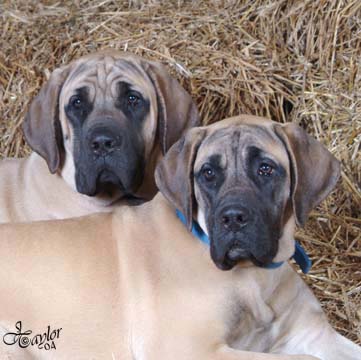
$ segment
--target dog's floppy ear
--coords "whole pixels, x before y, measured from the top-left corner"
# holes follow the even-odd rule
[[[156,184],[161,192],[176,208],[182,212],[185,217],[188,228],[191,228],[194,200],[193,172],[193,168],[198,149],[205,135],[206,131],[201,128],[195,128],[188,131],[186,135],[173,145],[158,165],[156,169],[155,176]]]
[[[291,197],[293,206],[293,210],[296,218],[297,225],[303,226],[307,220],[309,212],[325,198],[334,187],[340,175],[340,163],[322,144],[310,136],[301,128],[293,123],[289,123],[284,125],[275,125],[275,132],[281,138],[287,149],[290,161],[291,181]]]
[[[69,65],[55,70],[51,75],[49,80],[43,85],[38,94],[32,102],[23,122],[23,132],[27,142],[33,150],[46,160],[51,173],[55,173],[59,168],[61,164],[61,157],[62,137],[61,126],[59,120],[59,97],[62,86],[69,72]]]
[[[177,80],[170,76],[164,66],[155,62],[149,62],[146,70],[155,88],[158,101],[158,134],[163,154],[164,155],[167,151],[181,136],[187,129],[200,125],[199,114],[196,106],[191,97],[178,82]]]

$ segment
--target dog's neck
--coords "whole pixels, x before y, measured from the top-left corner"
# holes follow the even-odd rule
[[[114,194],[111,196],[105,194],[92,197],[78,193],[74,187],[69,184],[69,179],[63,177],[64,172],[53,174],[49,172],[46,162],[36,153],[32,153],[28,159],[28,166],[31,168],[32,178],[30,179],[29,190],[36,194],[41,194],[41,199],[39,199],[39,207],[41,200],[47,199],[47,203],[44,209],[45,213],[49,213],[49,218],[61,219],[76,216],[81,216],[97,212],[105,212],[110,211],[120,204],[127,204],[127,200],[121,199],[119,194]],[[54,209],[51,208],[54,203]],[[36,192],[34,189],[38,189]]]

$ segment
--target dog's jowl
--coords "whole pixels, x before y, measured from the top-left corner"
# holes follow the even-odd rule
[[[190,95],[166,71],[161,65],[130,54],[113,51],[108,51],[88,55],[55,70],[31,104],[23,125],[24,134],[28,143],[34,152],[28,159],[0,161],[0,197],[1,201],[0,222],[37,220],[55,218],[64,218],[111,210],[122,201],[127,203],[138,204],[150,199],[155,195],[154,170],[157,162],[186,129],[198,124],[198,113]]]

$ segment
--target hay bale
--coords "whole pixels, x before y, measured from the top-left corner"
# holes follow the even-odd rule
[[[240,113],[264,115],[280,122],[291,121],[298,123],[326,145],[343,164],[342,178],[336,189],[323,204],[314,211],[305,229],[298,231],[297,236],[306,247],[314,262],[313,270],[305,279],[315,292],[336,329],[354,341],[361,343],[361,191],[361,103],[360,99],[361,71],[360,61],[361,57],[361,4],[358,0],[292,1],[283,0],[225,1],[109,1],[47,1],[3,0],[0,5],[0,50],[0,156],[23,156],[29,153],[19,128],[29,103],[54,68],[84,54],[108,47],[128,51],[163,62],[169,69],[192,94],[200,108],[204,123],[209,123]]]

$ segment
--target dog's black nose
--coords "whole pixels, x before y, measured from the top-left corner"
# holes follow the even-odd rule
[[[220,220],[223,227],[228,230],[234,232],[240,231],[244,226],[246,226],[249,220],[249,212],[247,209],[239,207],[236,208],[234,207],[226,209],[221,213],[220,218]]]
[[[90,141],[90,146],[93,152],[98,155],[106,155],[110,153],[115,149],[118,144],[116,139],[110,135],[100,134],[93,136],[91,140]]]

